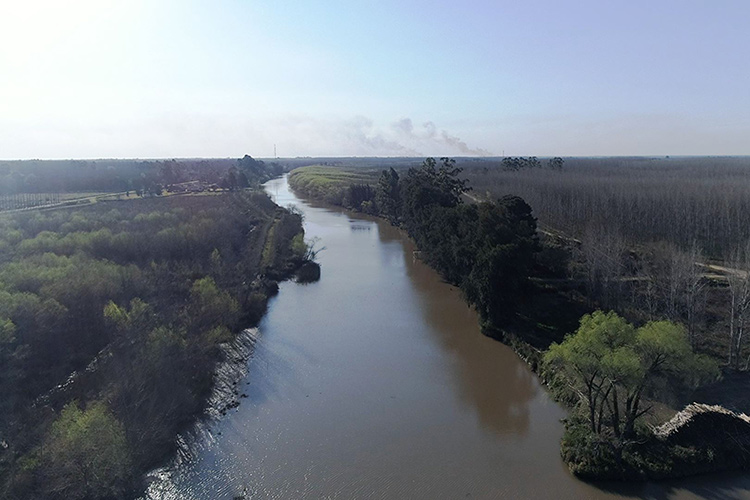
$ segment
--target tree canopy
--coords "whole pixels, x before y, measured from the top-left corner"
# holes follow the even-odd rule
[[[175,435],[201,410],[213,382],[213,367],[222,354],[217,344],[231,340],[241,326],[259,320],[271,289],[268,278],[277,268],[280,275],[305,257],[298,247],[304,243],[300,216],[279,208],[264,194],[246,191],[216,196],[175,196],[96,204],[69,210],[18,213],[0,219],[0,415],[0,498],[115,498],[141,472],[152,466],[175,446]]]
[[[90,498],[94,499],[119,497],[123,494],[126,481],[130,474],[130,454],[128,449],[123,425],[118,421],[103,402],[93,402],[84,410],[79,407],[77,402],[72,402],[64,407],[58,418],[53,424],[42,451],[44,492],[52,498]]]
[[[545,355],[545,362],[568,386],[579,398],[586,410],[590,431],[601,436],[610,436],[622,441],[634,437],[636,421],[652,408],[643,404],[643,398],[657,387],[657,381],[666,379],[674,383],[695,384],[718,377],[718,366],[706,357],[692,352],[686,332],[682,326],[668,321],[654,321],[637,328],[615,313],[598,311],[583,316],[577,331],[567,336],[563,342],[552,344]]]

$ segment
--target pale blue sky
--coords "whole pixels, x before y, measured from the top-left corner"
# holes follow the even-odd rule
[[[90,0],[4,0],[0,5],[0,158],[191,157],[271,156],[276,143],[280,156],[317,155],[584,155],[750,154],[750,1],[482,1],[444,2],[410,1]]]

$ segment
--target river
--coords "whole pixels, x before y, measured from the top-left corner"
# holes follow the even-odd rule
[[[305,202],[292,195],[284,178],[268,182],[264,188],[282,206],[294,205],[304,213],[306,237],[319,239],[322,280],[312,284],[282,283],[262,322],[246,377],[239,382],[242,404],[208,426],[192,446],[191,456],[155,473],[148,497],[169,499],[298,498],[532,498],[577,499],[624,498],[750,498],[750,481],[741,475],[710,476],[671,483],[592,485],[573,478],[560,459],[559,443],[565,411],[548,396],[533,373],[509,348],[480,334],[476,314],[467,307],[457,289],[440,281],[436,273],[413,257],[413,246],[406,236],[384,222]]]

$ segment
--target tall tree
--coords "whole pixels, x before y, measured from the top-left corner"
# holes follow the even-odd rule
[[[739,366],[745,340],[744,335],[750,313],[750,241],[734,249],[727,260],[728,265],[727,280],[729,295],[729,338],[728,361],[729,365],[735,367]],[[750,357],[747,362],[750,363]]]
[[[376,190],[376,202],[382,215],[392,223],[397,224],[401,216],[401,197],[398,173],[392,167],[387,170],[383,170],[379,178]]]
[[[402,198],[402,215],[406,223],[407,230],[413,236],[417,233],[418,229],[426,224],[429,213],[434,206],[447,207],[454,207],[461,203],[461,194],[469,190],[466,180],[459,179],[458,175],[462,172],[461,168],[455,166],[455,161],[448,158],[441,158],[441,164],[438,170],[436,159],[427,157],[419,169],[410,168],[402,182],[401,194]]]

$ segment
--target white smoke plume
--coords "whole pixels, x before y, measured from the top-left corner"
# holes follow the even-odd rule
[[[344,120],[330,119],[324,120],[307,116],[286,117],[272,124],[275,137],[282,137],[285,154],[313,156],[445,156],[459,155],[474,156],[492,156],[489,151],[479,148],[473,148],[458,137],[437,127],[431,120],[416,127],[411,118],[403,118],[385,126],[379,126],[370,117],[358,116]]]
[[[397,137],[399,142],[404,142],[412,149],[424,150],[429,154],[457,154],[473,156],[490,156],[493,154],[487,150],[480,148],[471,148],[462,140],[458,137],[449,133],[445,130],[440,130],[432,121],[428,121],[422,124],[421,128],[415,131],[415,127],[411,118],[403,118],[392,124],[391,129]]]

